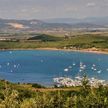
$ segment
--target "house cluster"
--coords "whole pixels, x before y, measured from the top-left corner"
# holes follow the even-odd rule
[[[79,76],[78,76],[73,79],[66,77],[53,78],[54,82],[54,85],[58,87],[69,87],[74,86],[74,87],[78,86],[82,86],[82,82],[83,78]],[[92,78],[88,78],[88,85],[92,86],[93,87],[98,87],[99,85],[100,84],[105,86],[106,84],[105,80],[100,80],[93,77]]]
[[[18,39],[14,36],[0,36],[0,41],[16,41]]]

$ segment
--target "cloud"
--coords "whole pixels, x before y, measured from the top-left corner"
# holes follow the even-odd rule
[[[78,8],[76,7],[67,7],[66,10],[68,12],[74,12],[78,10]]]
[[[90,2],[86,4],[86,7],[95,7],[96,5],[96,3],[92,2]]]
[[[40,9],[36,8],[31,8],[27,9],[24,9],[18,10],[22,13],[36,13],[40,12]]]
[[[32,18],[41,19],[53,17],[52,18],[66,17],[83,18],[83,17],[106,16],[108,15],[107,13],[108,7],[108,0],[0,0],[0,17],[3,18],[13,18],[30,19],[34,19]]]
[[[21,9],[21,12],[24,13],[28,11],[27,9]]]

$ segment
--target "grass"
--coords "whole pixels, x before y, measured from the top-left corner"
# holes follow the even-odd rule
[[[83,86],[79,87],[61,88],[36,88],[36,84],[34,89],[34,87],[32,87],[32,84],[15,84],[8,82],[4,80],[3,80],[1,81],[0,82],[0,108],[107,108],[108,106],[108,87],[105,87],[101,85],[100,84],[99,88],[91,88],[91,87],[86,84],[88,83],[83,83]],[[38,85],[37,87],[39,87]]]
[[[103,35],[104,36],[100,35],[94,34],[96,35],[90,34],[86,34],[84,35],[71,37],[70,39],[66,39],[63,37],[56,37],[48,35],[41,35],[37,37],[31,38],[29,40],[17,41],[0,41],[0,49],[27,49],[32,48],[30,49],[43,48],[61,48],[68,47],[66,48],[84,49],[91,48],[93,47],[101,49],[107,49],[108,47],[108,37]]]

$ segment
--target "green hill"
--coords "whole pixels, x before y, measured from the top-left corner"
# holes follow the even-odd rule
[[[49,41],[59,41],[63,39],[64,38],[58,37],[57,37],[49,35],[44,34],[40,34],[40,35],[29,38],[28,40],[39,40],[44,42]]]

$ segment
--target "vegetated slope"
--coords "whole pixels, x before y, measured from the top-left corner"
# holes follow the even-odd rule
[[[44,34],[40,34],[40,35],[35,36],[28,39],[29,40],[39,40],[44,42],[49,41],[59,41],[64,39],[61,37],[57,37],[49,35]]]
[[[0,81],[0,108],[107,108],[108,106],[108,88],[106,85],[105,87],[101,85],[100,84],[98,88],[89,87],[87,79],[82,81],[83,86],[79,87],[73,87],[68,90],[65,91],[65,88],[64,88],[53,90],[53,88],[49,90],[46,90],[45,87],[43,91],[43,88],[38,90],[37,88],[35,91],[35,88],[33,89],[30,84],[15,84],[5,81]]]
[[[41,34],[43,35],[37,35],[31,38],[28,39],[30,40],[25,40],[16,42],[8,41],[0,41],[0,48],[3,49],[25,49],[32,48],[30,49],[43,48],[60,48],[60,49],[62,48],[63,50],[64,47],[68,49],[83,49],[92,48],[94,47],[101,50],[108,49],[108,37],[103,35],[91,34],[80,35],[68,38],[58,37],[47,35]]]

